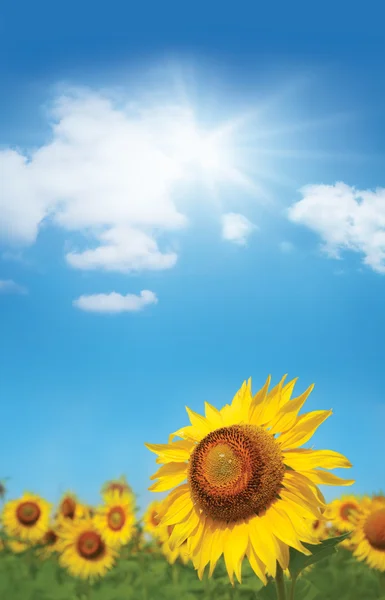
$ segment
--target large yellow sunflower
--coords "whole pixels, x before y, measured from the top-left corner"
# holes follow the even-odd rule
[[[122,492],[116,489],[104,494],[105,505],[100,507],[96,512],[94,519],[95,526],[99,531],[106,542],[112,546],[118,546],[127,544],[132,538],[135,532],[135,514],[133,511],[131,494],[127,492]]]
[[[370,567],[381,571],[385,571],[385,505],[383,501],[374,500],[370,501],[367,500],[362,503],[361,512],[355,515],[355,528],[352,537],[352,543],[355,547],[354,554],[359,560],[367,562]]]
[[[91,579],[103,576],[113,567],[117,554],[116,549],[112,548],[102,537],[91,518],[81,518],[64,522],[60,530],[60,536],[57,544],[57,548],[59,552],[59,563],[69,571],[71,575],[85,579]]]
[[[352,530],[352,518],[354,514],[360,511],[361,500],[359,497],[352,495],[345,495],[340,498],[335,499],[328,505],[325,513],[327,518],[340,533],[347,532]]]
[[[25,493],[20,499],[8,501],[4,506],[2,514],[2,520],[5,532],[10,538],[17,538],[21,541],[32,542],[38,542],[44,534],[48,527],[52,505],[39,496],[29,493]]]
[[[337,485],[351,485],[353,480],[344,480],[323,469],[351,467],[349,461],[341,454],[327,450],[300,449],[311,437],[320,424],[331,415],[333,411],[317,411],[297,416],[313,387],[312,385],[298,398],[290,399],[296,380],[284,384],[285,378],[269,392],[270,377],[254,398],[251,392],[251,380],[243,384],[230,404],[219,410],[205,402],[205,418],[187,408],[191,424],[170,435],[169,444],[145,444],[149,449],[158,455],[157,462],[164,465],[151,477],[158,480],[149,490],[161,492],[173,489],[168,496],[169,506],[160,525],[175,525],[169,541],[171,549],[177,547],[187,540],[187,549],[200,578],[209,562],[211,575],[219,558],[223,553],[230,581],[234,582],[234,574],[240,582],[242,560],[246,554],[256,575],[266,584],[266,571],[275,577],[277,560],[284,570],[289,566],[289,546],[309,555],[302,542],[317,543],[317,538],[312,529],[312,523],[319,518],[326,503],[316,484]]]

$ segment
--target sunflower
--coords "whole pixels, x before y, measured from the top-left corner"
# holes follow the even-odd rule
[[[135,532],[135,515],[132,509],[132,499],[129,493],[120,491],[116,489],[104,494],[105,505],[99,508],[96,513],[94,519],[94,524],[106,542],[112,546],[118,546],[127,544],[132,538]]]
[[[106,482],[102,487],[100,492],[103,499],[106,496],[104,495],[115,491],[121,494],[124,494],[129,496],[133,505],[135,504],[135,496],[131,487],[128,483],[125,476],[121,476],[120,478],[111,480]]]
[[[321,517],[320,519],[317,519],[313,521],[312,525],[312,529],[314,533],[318,540],[322,541],[328,537],[327,525],[325,519]]]
[[[147,544],[141,528],[139,523],[136,523],[133,530],[133,533],[131,541],[132,543],[130,549],[130,550],[132,554],[136,554],[140,552],[145,549],[145,547]]]
[[[58,523],[60,523],[68,520],[72,520],[86,517],[90,515],[90,509],[85,504],[80,503],[76,495],[70,492],[66,492],[62,497],[59,503],[58,510],[55,516]]]
[[[87,517],[81,519],[69,520],[63,523],[57,545],[59,553],[59,562],[61,566],[67,569],[72,576],[88,579],[104,576],[113,566],[118,552],[108,544],[102,537],[91,518]]]
[[[25,493],[20,499],[8,501],[4,506],[2,514],[2,520],[5,531],[9,537],[17,538],[21,541],[30,542],[37,542],[44,534],[48,527],[51,509],[52,505],[39,496],[29,493]]]
[[[51,525],[47,530],[42,538],[38,543],[43,547],[37,549],[36,553],[40,558],[44,560],[49,558],[57,551],[59,538],[59,531],[55,530],[55,525]]]
[[[15,554],[19,554],[24,552],[31,548],[31,545],[25,542],[23,542],[16,540],[7,540],[5,547],[9,550]]]
[[[378,494],[372,496],[372,500],[380,503],[385,504],[385,496],[382,492]]]
[[[160,492],[172,490],[168,497],[169,506],[160,525],[175,525],[169,541],[171,549],[187,541],[187,549],[200,578],[209,562],[211,576],[219,558],[223,553],[230,581],[234,583],[234,574],[240,582],[242,561],[246,554],[256,575],[266,584],[266,571],[275,577],[277,561],[284,570],[288,567],[290,546],[305,554],[310,554],[302,542],[314,544],[318,541],[311,524],[320,517],[326,502],[316,484],[349,485],[354,481],[342,479],[324,470],[352,466],[342,454],[327,450],[300,449],[311,437],[320,424],[331,415],[333,411],[317,411],[298,416],[299,411],[312,390],[312,385],[299,397],[290,400],[296,379],[284,385],[285,377],[269,392],[270,377],[254,398],[251,392],[251,380],[244,383],[230,404],[219,410],[205,402],[205,418],[187,408],[191,424],[170,435],[169,444],[146,444],[147,448],[158,455],[157,462],[163,466],[150,478],[159,480],[151,486],[150,490]]]
[[[326,513],[327,518],[331,521],[334,527],[341,533],[347,532],[352,530],[352,518],[354,514],[360,511],[361,499],[353,495],[345,495],[340,498],[334,500],[327,506]]]
[[[160,512],[162,509],[162,502],[156,501],[152,501],[148,506],[142,518],[143,524],[143,528],[144,532],[148,534],[157,538],[160,534],[160,530],[159,526],[161,518],[160,517]]]
[[[385,571],[385,506],[383,501],[373,500],[364,502],[360,513],[355,515],[355,529],[352,538],[352,543],[355,545],[354,556],[361,561],[366,561],[370,567],[381,571]]]

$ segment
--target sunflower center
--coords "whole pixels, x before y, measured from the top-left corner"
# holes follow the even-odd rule
[[[127,486],[117,482],[112,482],[108,487],[108,491],[111,492],[117,491],[117,492],[121,494],[125,491]]]
[[[263,513],[276,498],[280,490],[285,470],[280,449],[274,437],[263,429],[252,425],[233,425],[210,432],[194,449],[190,459],[188,479],[194,502],[204,513],[215,520],[233,522]]]
[[[114,531],[119,531],[124,526],[125,520],[125,514],[123,510],[120,506],[116,506],[118,507],[113,507],[110,511],[108,515],[108,527]]]
[[[41,513],[40,507],[34,502],[22,502],[18,507],[16,512],[18,521],[23,525],[28,527],[36,524],[40,517]]]
[[[341,505],[340,512],[341,519],[345,521],[349,521],[350,519],[351,514],[356,510],[357,510],[357,506],[355,504],[351,503],[348,503]]]
[[[64,499],[61,505],[61,512],[62,514],[65,518],[74,519],[76,507],[76,502],[71,498],[68,498]]]
[[[371,546],[375,549],[381,551],[385,551],[385,508],[381,509],[374,512],[369,515],[366,521],[364,528],[364,532],[367,539]]]
[[[97,560],[103,556],[105,552],[105,545],[100,535],[95,532],[91,531],[86,531],[79,536],[77,544],[77,550],[81,557],[88,560]]]
[[[45,544],[51,546],[55,544],[58,538],[57,534],[52,530],[50,530],[44,535],[43,542]]]

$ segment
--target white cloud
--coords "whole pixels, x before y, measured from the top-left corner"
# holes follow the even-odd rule
[[[340,182],[333,185],[310,185],[300,189],[303,198],[289,208],[288,217],[291,221],[304,225],[315,232],[321,237],[323,244],[323,250],[331,257],[340,258],[340,250],[348,250],[364,254],[363,262],[378,273],[385,273],[385,188],[379,188],[375,190],[358,190],[344,183]]]
[[[193,109],[184,102],[178,104],[173,100],[152,106],[141,98],[125,103],[121,97],[118,104],[112,95],[82,89],[71,91],[55,100],[50,116],[51,135],[47,143],[29,152],[10,148],[0,151],[0,240],[14,246],[27,246],[34,243],[42,227],[51,223],[67,231],[83,233],[88,246],[70,252],[67,256],[68,265],[81,269],[102,269],[110,271],[127,272],[145,269],[167,269],[173,267],[177,259],[175,252],[159,248],[159,240],[187,226],[187,219],[175,202],[186,197],[185,189],[181,194],[181,185],[191,183],[198,176],[209,182],[225,181],[237,185],[246,185],[248,180],[231,162],[232,153],[227,151],[237,126],[235,121],[205,132],[199,128]],[[247,221],[241,230],[240,236],[246,237]]]
[[[0,294],[4,293],[25,294],[27,293],[27,289],[24,287],[18,284],[12,280],[0,280]]]
[[[228,213],[223,215],[222,216],[222,235],[223,239],[242,245],[246,245],[248,238],[256,228],[256,226],[242,214],[234,213]]]
[[[280,244],[280,248],[283,253],[291,253],[294,249],[294,245],[292,242],[286,241],[282,241]]]
[[[139,295],[131,294],[124,295],[114,292],[106,294],[83,295],[72,302],[74,306],[84,311],[102,313],[110,313],[137,312],[145,308],[146,305],[156,304],[158,300],[154,292],[147,290],[142,290]]]
[[[95,248],[80,252],[69,252],[66,256],[67,262],[74,268],[91,270],[98,269],[126,273],[131,271],[150,270],[160,270],[173,267],[177,260],[177,256],[174,252],[166,253],[161,253],[155,240],[150,236],[142,231],[127,227],[116,227],[101,233],[98,237],[100,245]]]
[[[0,152],[0,178],[2,182],[0,196],[0,238],[10,245],[24,246],[33,244],[43,223],[52,222],[65,230],[84,233],[91,239],[91,250],[79,253],[69,253],[68,263],[79,268],[102,268],[119,271],[142,268],[168,269],[175,264],[176,255],[172,253],[162,254],[157,244],[158,233],[176,231],[186,226],[188,220],[175,206],[174,187],[182,179],[182,170],[179,164],[163,146],[160,129],[172,131],[180,121],[193,127],[193,116],[189,111],[177,107],[147,112],[138,108],[116,107],[113,102],[97,93],[77,92],[57,99],[52,115],[52,136],[49,142],[27,155],[19,150],[8,149]]]

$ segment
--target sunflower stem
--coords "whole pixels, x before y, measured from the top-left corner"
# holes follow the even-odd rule
[[[379,581],[380,593],[384,592],[385,590],[385,573],[380,571],[378,573],[379,577]]]
[[[139,553],[139,560],[142,579],[142,594],[143,600],[147,600],[148,599],[147,580],[147,575],[145,566],[144,561],[143,553]]]
[[[295,588],[296,583],[297,579],[296,577],[292,577],[291,581],[290,592],[288,600],[294,600]]]
[[[282,568],[278,562],[277,564],[277,568],[275,581],[276,585],[277,595],[277,600],[286,600],[286,590],[283,571]]]

